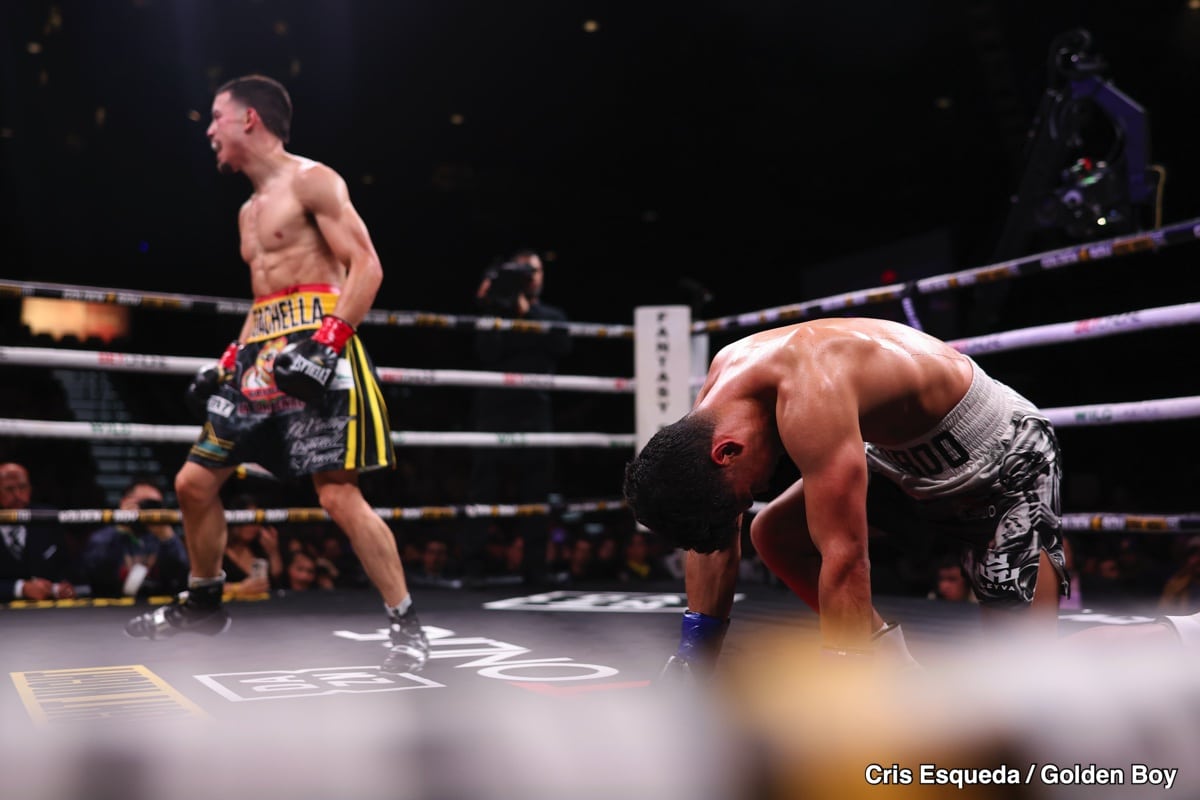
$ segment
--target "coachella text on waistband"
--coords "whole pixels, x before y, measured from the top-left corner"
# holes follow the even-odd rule
[[[331,313],[336,302],[336,294],[300,293],[256,304],[250,309],[252,326],[246,341],[253,342],[272,338],[299,330],[316,328],[327,313]]]

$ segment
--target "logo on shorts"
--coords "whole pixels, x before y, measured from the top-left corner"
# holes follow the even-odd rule
[[[1017,578],[1017,570],[1011,567],[1006,553],[988,552],[985,560],[980,566],[977,573],[980,580],[990,588],[1001,588]]]
[[[215,394],[209,397],[206,405],[206,409],[208,413],[225,418],[229,418],[233,413],[235,409],[235,405],[232,401]]]
[[[967,463],[970,457],[968,450],[947,430],[935,436],[930,440],[905,449],[893,449],[879,448],[900,471],[916,476],[935,477],[948,469],[953,470]]]
[[[282,396],[283,392],[276,387],[273,370],[276,357],[289,342],[284,336],[263,344],[257,355],[254,363],[245,372],[242,379],[242,391],[248,400],[255,402],[263,402]]]

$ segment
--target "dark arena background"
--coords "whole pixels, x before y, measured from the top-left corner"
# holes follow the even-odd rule
[[[680,556],[639,528],[619,498],[635,420],[632,320],[639,306],[686,305],[710,352],[758,329],[824,316],[873,316],[909,323],[955,344],[1043,409],[1057,409],[1072,596],[1060,609],[1062,634],[1200,612],[1200,383],[1193,325],[1200,320],[1200,126],[1200,2],[733,2],[269,0],[12,0],[0,9],[0,460],[27,468],[36,522],[57,529],[76,599],[0,597],[1,797],[28,800],[244,797],[356,798],[1115,797],[1200,797],[1200,663],[1194,651],[1049,652],[1025,640],[980,641],[978,605],[943,588],[944,542],[872,540],[872,582],[880,611],[903,622],[919,674],[833,674],[814,659],[817,618],[745,548],[721,673],[709,691],[659,681],[686,603]],[[230,598],[233,627],[223,636],[136,642],[121,627],[179,587],[105,589],[86,568],[89,539],[133,479],[151,478],[176,510],[172,480],[200,426],[183,400],[192,370],[172,365],[216,358],[239,330],[251,292],[236,222],[250,183],[218,172],[205,133],[216,87],[249,72],[285,83],[295,107],[289,151],[328,164],[344,178],[382,261],[384,280],[362,334],[378,367],[393,430],[403,432],[396,469],[363,475],[361,489],[395,534],[434,654],[423,672],[380,674],[385,616],[344,536],[320,515],[313,487],[247,464],[226,488],[228,505],[279,511],[267,520],[289,562],[308,559],[315,582],[275,576],[269,589]],[[545,262],[543,299],[575,325],[502,332],[511,342],[559,339],[553,373],[607,379],[614,389],[565,388],[533,369],[488,366],[479,341],[507,312],[476,297],[483,276],[525,249]],[[533,497],[522,480],[521,427],[497,431],[478,422],[528,392],[544,392],[551,415],[545,433],[582,435],[531,453],[553,461]],[[448,377],[492,370],[507,376],[492,388]],[[22,518],[4,494],[4,544]],[[785,467],[764,502],[797,477]],[[999,344],[1048,325],[1023,346]]]

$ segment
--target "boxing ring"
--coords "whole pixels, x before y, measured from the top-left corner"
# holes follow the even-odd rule
[[[1139,797],[1133,778],[1161,790],[1148,771],[1178,768],[1171,788],[1196,797],[1200,776],[1186,761],[1200,737],[1197,656],[1107,661],[1042,658],[1036,667],[1077,676],[1065,685],[1032,682],[1003,669],[1026,652],[962,649],[978,626],[977,608],[910,597],[877,597],[881,612],[903,619],[913,653],[930,668],[924,677],[819,680],[800,647],[816,634],[816,617],[777,585],[740,586],[725,658],[734,665],[728,692],[711,704],[652,685],[677,636],[682,582],[649,586],[535,591],[501,585],[414,590],[434,652],[421,675],[385,677],[375,667],[386,635],[374,592],[307,593],[232,603],[235,624],[225,636],[150,642],[120,637],[134,598],[14,603],[0,610],[1,658],[12,684],[0,693],[4,727],[0,772],[15,775],[14,797],[210,798],[215,793],[299,797],[612,797],[617,791],[658,798],[910,794],[914,796]],[[1012,261],[689,324],[696,348],[707,348],[707,337],[888,304],[921,328],[914,298],[1151,252],[1200,240],[1200,219],[1152,231],[1029,256]],[[983,362],[996,354],[1200,323],[1200,302],[1186,302],[956,339],[949,344]],[[379,366],[381,384],[615,394],[637,401],[647,382],[633,377],[538,375]],[[638,433],[394,431],[397,448],[585,448],[633,453]],[[0,346],[0,365],[187,376],[212,359],[160,354]],[[0,280],[0,297],[59,297],[171,312],[245,316],[250,303],[231,299]],[[0,438],[191,444],[200,426],[0,418]],[[533,504],[485,503],[375,507],[390,522],[626,512],[615,474],[610,495]],[[634,325],[558,324],[376,309],[363,327],[517,331],[534,337],[564,327],[571,336],[637,344]],[[1042,408],[1060,430],[1200,419],[1200,395]],[[1199,509],[1064,509],[1063,527],[1077,536],[1119,532],[1176,534],[1200,531]],[[179,523],[178,510],[79,509],[0,511],[0,524]],[[227,522],[305,523],[329,519],[321,508],[282,507],[226,511]],[[1131,607],[1123,614],[1062,613],[1065,630],[1151,621],[1153,609]],[[1099,785],[1082,774],[1040,770],[1087,766],[1122,769],[1123,784]],[[1027,702],[1007,706],[963,675],[1019,688]],[[905,759],[923,759],[957,771],[954,775],[902,778]],[[1157,693],[1117,691],[1126,666]],[[1160,731],[1144,739],[1103,738],[1112,728]],[[814,713],[823,721],[819,737],[796,721]],[[972,718],[958,714],[963,697],[971,697]],[[388,352],[379,334],[372,339],[377,354]],[[1043,703],[1066,714],[1042,714]]]
[[[782,324],[884,304],[900,304],[910,326],[923,328],[912,301],[916,297],[1025,277],[1193,242],[1200,238],[1200,220],[1190,220],[1151,231],[1026,256],[1000,263],[750,312],[690,323],[701,353],[707,354],[707,342],[698,337]],[[977,358],[1025,349],[1197,324],[1200,320],[1200,302],[1190,302],[1054,323],[947,341],[954,349]],[[512,373],[378,366],[381,385],[538,390],[636,395],[639,383],[632,377]],[[568,322],[559,324],[489,317],[375,309],[368,313],[361,326],[438,330],[511,331],[540,336],[564,329],[570,336],[630,342],[635,338],[633,325]],[[0,365],[190,376],[213,359],[172,355],[0,346]],[[244,316],[252,304],[236,299],[0,280],[0,298],[45,297],[181,312]],[[531,447],[633,449],[636,435],[587,432],[548,432],[393,431],[396,447],[509,448]],[[163,425],[0,418],[0,437],[105,441],[194,442],[200,430],[198,425]],[[1058,429],[1200,418],[1199,395],[1041,409]],[[1088,511],[1064,513],[1063,524],[1068,529],[1200,531],[1200,512],[1118,514]],[[551,513],[550,503],[521,505],[489,504],[377,509],[388,520],[480,516],[507,516]],[[51,514],[0,512],[0,524],[37,520],[73,524],[138,520],[137,512],[79,508]],[[297,522],[328,518],[321,509],[267,509],[257,511],[256,521]],[[608,511],[623,508],[622,500],[611,497],[568,504],[575,511]],[[170,514],[157,521],[178,522]],[[687,378],[694,387],[700,375]]]

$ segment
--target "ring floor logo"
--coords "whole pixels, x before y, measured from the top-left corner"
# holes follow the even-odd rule
[[[682,613],[686,607],[686,595],[678,593],[606,592],[554,591],[484,603],[483,608],[491,610],[523,610],[577,612],[661,613]],[[734,598],[735,602],[743,601],[745,594],[737,593]]]
[[[41,724],[75,723],[100,720],[135,719],[141,721],[182,717],[204,717],[206,713],[144,665],[111,666],[11,672],[11,678],[28,712],[35,722]]]
[[[431,646],[430,661],[456,661],[455,670],[471,670],[481,678],[504,681],[535,692],[558,695],[589,691],[635,688],[649,685],[649,681],[610,682],[620,671],[613,666],[579,662],[567,656],[532,656],[532,649],[523,645],[482,636],[462,636],[451,630],[428,625],[423,627]],[[395,674],[381,672],[377,666],[341,666],[195,675],[198,681],[231,702],[249,702],[289,698],[447,688],[446,684],[422,675],[410,673]],[[335,636],[359,642],[387,643],[389,630],[384,628],[367,633],[342,630],[334,631]]]

